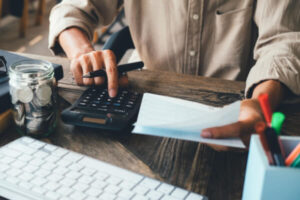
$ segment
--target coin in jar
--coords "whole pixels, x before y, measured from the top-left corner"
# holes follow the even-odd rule
[[[28,103],[32,101],[33,97],[33,93],[31,89],[30,88],[26,86],[27,87],[25,87],[18,89],[16,95],[17,93],[17,100],[18,98],[21,102],[25,103]]]
[[[43,84],[45,85],[38,86],[38,88],[36,90],[36,95],[39,101],[39,104],[43,106],[49,103],[51,99],[52,92],[51,87],[47,86],[49,85]]]

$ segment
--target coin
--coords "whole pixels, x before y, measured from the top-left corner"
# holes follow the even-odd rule
[[[51,99],[52,92],[51,87],[48,87],[50,86],[43,84],[45,85],[40,85],[36,90],[36,95],[39,101],[39,103],[42,107],[43,106],[49,103]]]
[[[17,99],[24,103],[28,103],[32,101],[33,97],[33,93],[31,89],[29,87],[25,86],[25,87],[18,89],[16,93]]]
[[[15,87],[11,86],[10,87],[10,92],[12,104],[16,104],[18,100],[16,92],[17,90]]]

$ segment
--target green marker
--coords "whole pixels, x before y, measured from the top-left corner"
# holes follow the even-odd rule
[[[294,167],[299,168],[300,166],[300,153],[296,158],[291,165],[291,167]]]
[[[272,128],[274,128],[278,136],[279,135],[280,135],[281,130],[283,122],[285,119],[285,115],[283,113],[279,112],[275,112],[274,114],[273,112],[271,124]]]

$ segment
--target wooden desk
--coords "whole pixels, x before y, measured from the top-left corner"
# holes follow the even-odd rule
[[[247,152],[217,152],[205,145],[194,142],[182,141],[172,139],[147,136],[135,135],[120,137],[116,136],[97,130],[75,127],[63,124],[59,119],[57,131],[48,138],[43,140],[54,144],[113,164],[170,183],[208,196],[210,200],[220,199],[225,200],[230,200],[241,199],[247,156]],[[240,99],[244,86],[243,82],[226,81],[217,79],[175,74],[166,72],[154,72],[153,71],[137,71],[128,73],[130,81],[130,87],[140,92],[149,92],[177,97],[217,106],[220,106],[234,101]],[[84,89],[74,85],[68,66],[69,64],[68,60],[56,57],[44,57],[31,55],[31,57],[48,60],[52,62],[63,64],[65,71],[65,78],[58,83],[61,109],[68,105],[67,101],[71,103],[82,93],[76,89]],[[297,120],[300,119],[300,106],[296,105],[291,107],[284,107],[280,109],[287,114],[287,122],[283,128],[285,134],[292,135],[300,134],[298,132],[300,125]],[[12,128],[5,134],[0,137],[0,146],[20,136]]]

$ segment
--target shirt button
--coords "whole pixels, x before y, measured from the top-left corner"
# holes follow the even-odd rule
[[[194,20],[198,20],[199,19],[199,15],[197,14],[195,14],[192,16]]]
[[[193,50],[192,49],[189,53],[190,56],[195,56],[196,52]]]

